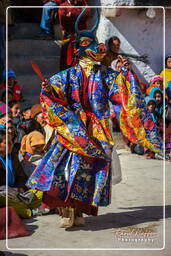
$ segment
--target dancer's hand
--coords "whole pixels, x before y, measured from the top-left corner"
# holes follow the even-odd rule
[[[50,84],[49,84],[47,79],[44,80],[46,81],[43,81],[41,85],[43,90],[45,90],[47,92],[51,92],[52,87],[51,86]]]

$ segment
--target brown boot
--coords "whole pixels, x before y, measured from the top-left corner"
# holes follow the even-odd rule
[[[61,228],[69,228],[73,226],[74,224],[74,214],[75,216],[74,211],[75,213],[74,208],[70,207],[66,207],[65,209],[64,207],[63,216],[61,218],[59,226]]]
[[[85,218],[84,220],[83,216],[82,212],[81,212],[77,210],[75,210],[75,214],[74,223],[75,226],[85,226]]]

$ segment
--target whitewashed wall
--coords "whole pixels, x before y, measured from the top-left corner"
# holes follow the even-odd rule
[[[171,8],[167,8],[166,11],[166,28],[165,32],[166,31],[165,35],[166,41],[166,55],[169,54],[171,54]]]
[[[148,55],[149,65],[142,62],[131,59],[133,63],[134,69],[136,71],[143,81],[148,82],[154,74],[158,74],[163,67],[163,60],[162,62],[163,54],[163,9],[156,9],[156,17],[153,19],[147,18],[143,9],[133,7],[133,10],[131,7],[121,8],[121,14],[119,17],[109,18],[104,17],[102,13],[100,22],[97,33],[97,36],[100,42],[104,42],[112,36],[114,35],[118,36],[121,40],[121,51],[125,53],[139,55],[137,56]],[[101,0],[102,4],[105,5],[105,3],[116,2],[111,0]],[[169,17],[168,22],[169,23],[170,19]]]
[[[128,6],[129,5],[134,5],[134,0],[101,0],[101,5],[105,5],[103,6],[108,5],[123,5],[123,4]]]

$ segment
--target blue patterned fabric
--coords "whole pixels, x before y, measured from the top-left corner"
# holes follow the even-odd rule
[[[41,95],[41,100],[42,104],[46,109],[50,123],[56,130],[56,134],[49,150],[44,157],[27,182],[28,187],[39,189],[43,191],[48,191],[52,186],[56,186],[59,191],[59,198],[65,201],[70,198],[71,199],[78,200],[94,206],[106,206],[110,203],[111,189],[111,154],[114,143],[109,128],[109,116],[110,118],[109,102],[112,98],[114,92],[113,89],[117,73],[111,70],[104,70],[99,66],[95,66],[88,80],[85,76],[80,65],[76,66],[61,72],[51,77],[49,81],[58,96],[67,103],[67,107],[55,100],[53,96],[42,90]]]

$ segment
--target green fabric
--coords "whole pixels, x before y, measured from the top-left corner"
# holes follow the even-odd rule
[[[40,191],[34,189],[30,189],[30,191],[33,191],[35,195],[35,197],[32,202],[28,205],[25,204],[21,202],[19,202],[15,200],[8,198],[8,206],[9,206],[13,207],[18,215],[22,218],[31,218],[32,216],[32,211],[31,209],[39,207],[42,201],[43,193],[44,192]],[[4,195],[0,195],[0,207],[6,206],[6,196]]]

